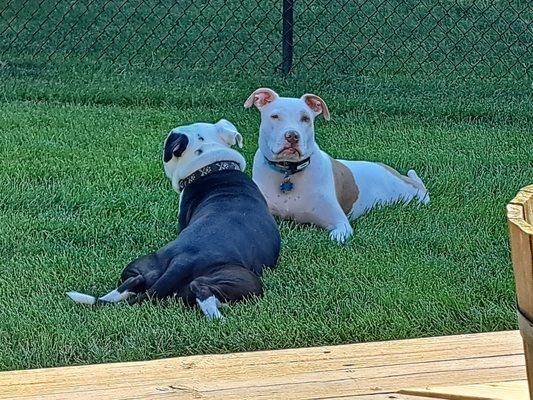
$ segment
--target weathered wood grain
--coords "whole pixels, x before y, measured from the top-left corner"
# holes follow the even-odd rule
[[[512,261],[516,288],[518,305],[521,312],[528,321],[533,321],[533,206],[533,184],[521,190],[515,197],[507,207],[507,214],[509,230]],[[529,322],[523,320],[520,326],[524,340],[525,357],[527,366],[527,372],[530,384],[530,394],[533,398],[533,325]]]
[[[347,398],[364,395],[391,393],[406,387],[442,386],[525,379],[525,372],[521,338],[517,331],[441,337],[300,349],[186,357],[148,361],[8,372],[0,373],[0,399],[147,399],[308,399]]]
[[[430,398],[457,400],[529,400],[528,384],[526,380],[501,382],[483,384],[458,386],[438,387],[432,387],[409,389],[404,389],[399,392],[403,394],[415,396],[414,399],[418,396],[426,396]]]

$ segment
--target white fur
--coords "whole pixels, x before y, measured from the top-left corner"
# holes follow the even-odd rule
[[[429,201],[429,197],[421,179],[411,170],[403,180],[376,162],[338,160],[346,165],[352,173],[359,192],[359,197],[353,205],[347,217],[337,201],[331,159],[327,154],[320,150],[315,141],[314,119],[322,109],[327,110],[327,105],[314,112],[304,100],[306,95],[299,99],[280,97],[269,89],[257,89],[245,103],[245,108],[255,104],[261,112],[261,120],[259,140],[259,149],[255,155],[253,169],[253,178],[265,197],[272,213],[283,218],[291,219],[305,223],[312,223],[330,230],[330,238],[343,244],[353,233],[348,218],[356,218],[376,206],[399,202],[408,202],[415,198],[426,205]],[[297,161],[310,157],[311,163],[302,171],[290,177],[294,189],[283,194],[279,187],[283,179],[283,174],[272,169],[266,161],[265,157],[272,161]],[[300,154],[283,154],[278,151],[286,146],[285,135],[286,131],[296,131],[300,136]],[[311,115],[310,123],[302,120],[302,114]],[[256,98],[256,103],[252,103],[252,98]]]
[[[110,292],[104,296],[103,296],[98,299],[105,302],[114,303],[119,302],[127,299],[133,295],[135,294],[132,292],[127,291],[127,290],[123,292],[122,293],[115,289]]]
[[[366,161],[353,161],[339,160],[350,169],[359,188],[359,197],[352,209],[349,216],[354,219],[377,206],[390,204],[400,202],[408,203],[415,198],[420,202],[428,205],[429,197],[427,190],[423,189],[423,184],[414,171],[411,170],[418,179],[419,188],[407,183],[393,174],[380,164]]]
[[[219,300],[215,296],[211,296],[206,299],[202,301],[195,299],[206,317],[211,320],[214,319],[225,319],[221,313],[218,308],[220,304]]]
[[[119,302],[125,300],[135,294],[129,291],[119,292],[116,289],[111,291],[107,295],[103,296],[98,299],[105,302],[114,303]],[[92,305],[96,304],[97,299],[95,297],[90,295],[74,291],[65,293],[73,300],[78,303]]]
[[[77,303],[83,304],[94,305],[96,302],[96,298],[93,296],[74,291],[71,291],[66,293],[71,299]]]
[[[173,156],[169,162],[164,163],[164,167],[165,173],[172,183],[174,189],[179,192],[178,184],[180,180],[185,178],[200,169],[212,163],[219,161],[235,161],[240,165],[242,172],[246,167],[246,161],[240,153],[230,148],[236,144],[242,147],[242,137],[233,124],[228,121],[223,119],[215,124],[204,123],[200,123],[174,128],[169,134],[173,132],[185,134],[189,140],[187,147],[180,157]],[[202,154],[197,154],[198,149],[202,151]]]

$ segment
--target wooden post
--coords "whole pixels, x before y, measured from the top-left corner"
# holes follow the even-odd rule
[[[519,313],[519,325],[523,340],[530,396],[533,400],[533,184],[522,189],[507,207],[507,214],[510,237],[511,253],[514,272]]]

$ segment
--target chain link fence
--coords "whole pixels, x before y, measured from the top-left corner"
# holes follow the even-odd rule
[[[383,74],[434,75],[452,79],[467,79],[473,77],[503,79],[529,79],[533,60],[533,2],[529,0],[278,0],[247,1],[226,0],[5,0],[0,2],[0,62],[11,65],[28,64],[104,65],[118,68],[167,69],[171,71],[199,69],[213,74],[254,70],[269,73],[376,75]]]

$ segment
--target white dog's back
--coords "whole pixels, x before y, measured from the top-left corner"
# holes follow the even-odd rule
[[[418,176],[414,170],[410,170],[405,177],[392,168],[384,164],[365,161],[356,161],[338,160],[348,167],[354,176],[355,180],[359,189],[359,197],[349,215],[350,218],[356,218],[368,211],[374,207],[399,202],[408,202],[415,198],[421,203],[425,204],[429,204],[429,196],[426,188],[423,182]]]

